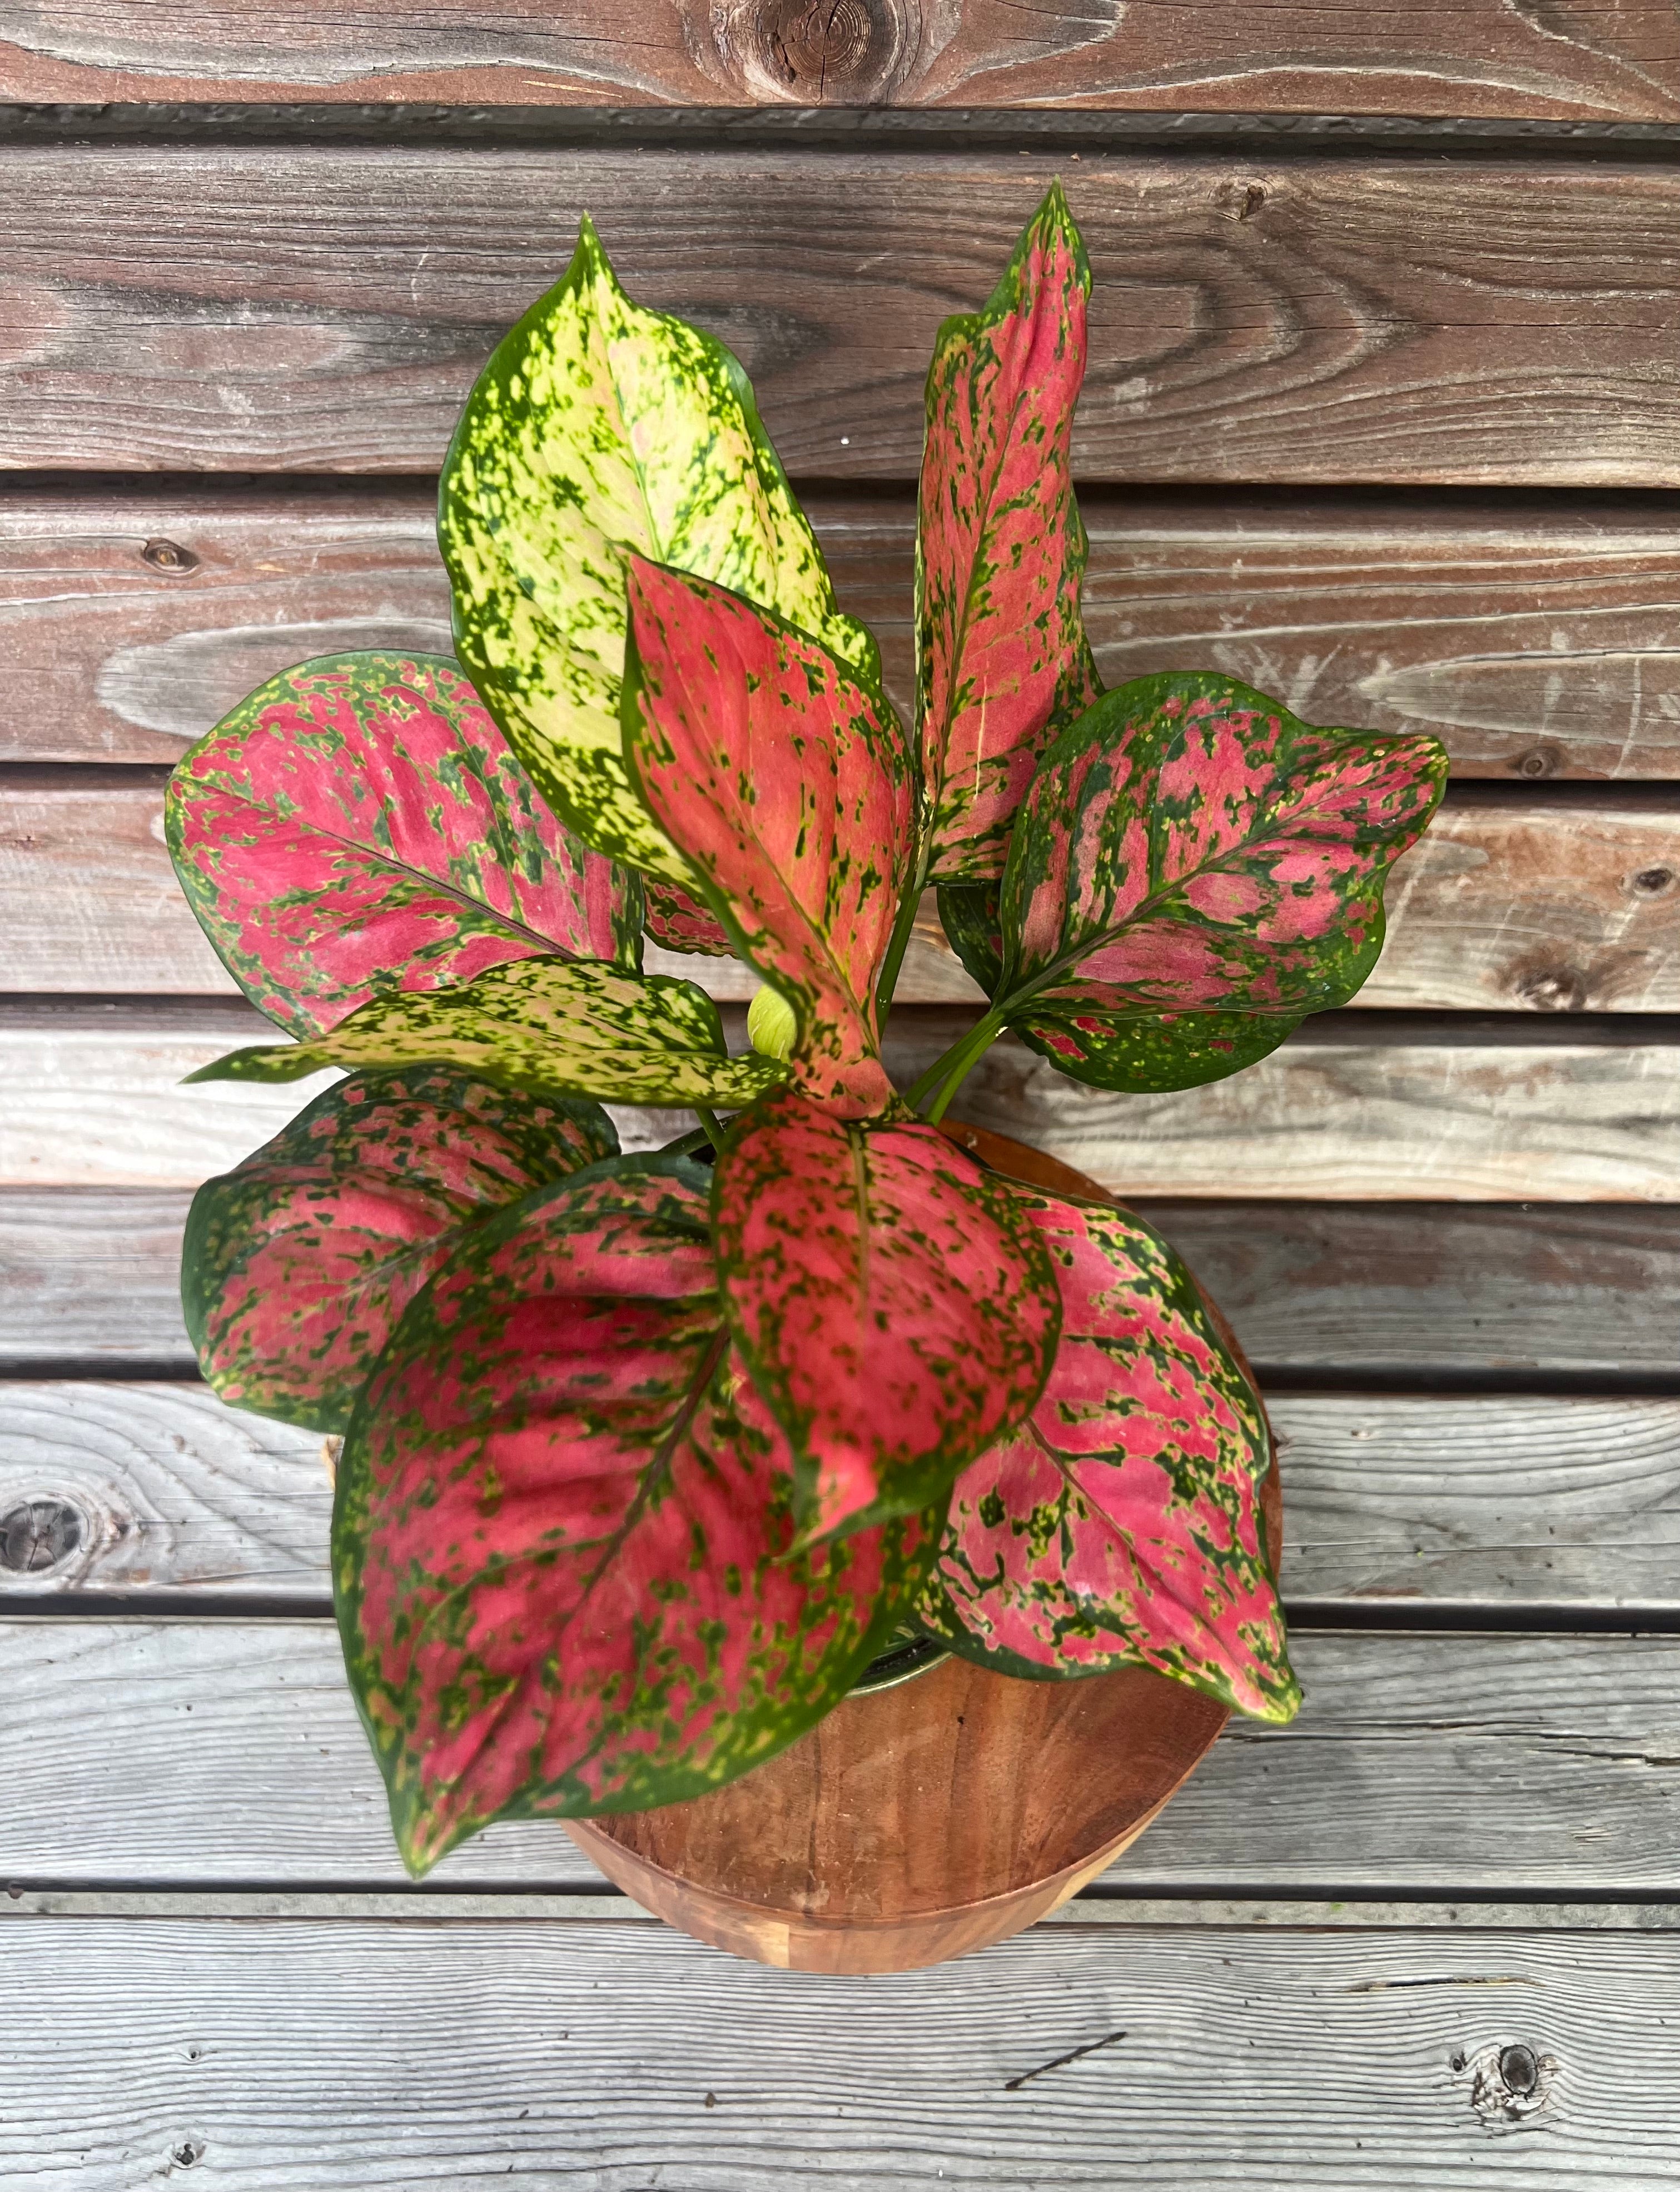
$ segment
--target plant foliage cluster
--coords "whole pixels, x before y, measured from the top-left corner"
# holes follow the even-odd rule
[[[1270,1458],[1263,1410],[1179,1259],[1136,1216],[988,1170],[939,1125],[964,1074],[1007,1030],[1058,1071],[1107,1091],[1171,1091],[1236,1071],[1357,990],[1381,950],[1385,872],[1428,820],[1445,767],[1432,741],[1308,728],[1265,696],[1215,675],[1165,675],[1103,692],[1080,618],[1085,542],[1068,463],[1091,274],[1059,187],[1039,208],[989,303],[941,328],[930,374],[916,566],[917,710],[908,731],[883,691],[875,641],[841,607],[734,357],[712,337],[627,297],[587,221],[569,272],[499,345],[467,403],[442,478],[439,537],[453,583],[458,661],[375,652],[313,661],[270,682],[185,756],[170,785],[168,829],[182,885],[226,967],[292,1041],[235,1053],[208,1074],[271,1082],[339,1068],[347,1075],[193,1206],[183,1293],[205,1375],[228,1401],[345,1437],[333,1533],[335,1589],[349,1671],[415,1870],[495,1818],[631,1810],[703,1793],[768,1757],[827,1712],[905,1622],[1008,1674],[1055,1679],[1140,1663],[1270,1721],[1297,1706],[1260,1510]],[[970,1032],[901,1092],[881,1040],[918,905],[932,887],[949,939],[991,1002]],[[645,937],[669,952],[737,954],[762,979],[739,1054],[698,985],[642,968]],[[601,1100],[698,1112],[702,1133],[625,1155]]]

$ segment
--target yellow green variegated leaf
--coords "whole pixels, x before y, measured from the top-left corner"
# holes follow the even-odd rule
[[[622,289],[587,217],[568,273],[499,344],[471,393],[451,447],[441,482],[438,537],[453,584],[457,652],[527,768],[563,818],[587,842],[643,870],[686,882],[688,868],[629,787],[621,758],[618,715],[626,615],[624,549],[720,582],[794,622],[870,679],[879,676],[876,648],[863,625],[839,612],[820,551],[760,421],[750,384],[735,357],[711,335],[632,301]]]
[[[453,1066],[495,1084],[558,1098],[596,1098],[635,1105],[743,1106],[787,1076],[786,1065],[754,1053],[728,1057],[716,1006],[699,988],[679,979],[630,975],[602,962],[531,959],[494,968],[470,983],[441,991],[389,996],[367,1004],[326,1034],[300,1043],[241,1049],[187,1076],[191,1080],[292,1081],[327,1068],[370,1069],[424,1064]]]

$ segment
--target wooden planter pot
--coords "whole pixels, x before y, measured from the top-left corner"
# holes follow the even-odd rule
[[[886,1972],[928,1966],[1006,1938],[1067,1900],[1144,1830],[1213,1744],[1228,1715],[1216,1701],[1141,1668],[1062,1682],[1010,1679],[954,1658],[899,1686],[850,1698],[783,1753],[715,1794],[656,1810],[567,1823],[572,1837],[613,1882],[668,1922],[710,1944],[777,1967],[835,1973]],[[952,1126],[952,1138],[998,1171],[1050,1190],[1102,1199],[1095,1184],[1033,1149],[979,1128]],[[1279,1559],[1282,1504],[1274,1464],[1262,1498],[1273,1564]],[[1236,1342],[1212,1304],[1208,1304],[1228,1345]]]

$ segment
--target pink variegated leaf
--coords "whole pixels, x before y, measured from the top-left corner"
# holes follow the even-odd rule
[[[690,955],[723,956],[733,950],[729,933],[709,908],[681,887],[658,876],[644,876],[643,888],[646,904],[645,931],[656,945],[667,950]]]
[[[704,1794],[771,1756],[839,1702],[922,1584],[943,1509],[801,1554],[793,1550],[791,1456],[731,1350],[708,1234],[706,1173],[683,1158],[621,1159],[492,1222],[408,1309],[354,1417],[341,1464],[333,1538],[338,1606],[348,1670],[385,1778],[400,1849],[417,1874],[495,1818],[576,1817],[663,1805]]]
[[[1079,614],[1087,541],[1074,499],[1069,460],[1070,425],[1085,372],[1090,266],[1058,182],[1028,225],[998,288],[982,311],[948,320],[941,328],[926,386],[926,437],[920,484],[916,574],[920,746],[934,881],[969,882],[1001,874],[1011,825],[1043,750],[1101,691]]]
[[[624,762],[656,821],[691,860],[702,889],[743,954],[788,999],[800,1024],[791,1061],[797,1086],[843,1117],[869,1117],[891,1108],[896,1095],[879,1057],[874,990],[908,874],[913,800],[909,762],[901,730],[886,702],[807,635],[724,588],[632,557],[629,560],[629,635],[623,690]]]
[[[942,909],[958,951],[994,995],[994,1014],[1067,1074],[1108,1088],[1170,1089],[1220,1078],[1273,1048],[1306,1014],[1347,1004],[1375,966],[1384,937],[1382,890],[1390,866],[1425,828],[1444,787],[1447,756],[1433,739],[1313,728],[1258,692],[1218,676],[1169,674],[1140,680],[1104,697],[1045,754],[1011,836],[1009,863],[995,907],[984,891],[946,893]]]
[[[1267,1552],[1260,1497],[1271,1458],[1264,1416],[1244,1374],[1218,1337],[1185,1266],[1152,1227],[1131,1214],[1022,1188],[1013,1190],[1052,1253],[1062,1301],[1062,1339],[1049,1379],[1029,1419],[958,1477],[937,1569],[919,1610],[925,1624],[963,1654],[1007,1674],[1052,1677],[1098,1673],[1140,1663],[1265,1721],[1287,1721],[1301,1703]]]
[[[182,1299],[185,1322],[206,1380],[230,1404],[324,1431],[343,1432],[365,1379],[408,1304],[476,1225],[519,1196],[617,1154],[617,1136],[606,1114],[592,1103],[553,1101],[424,1066],[356,1076],[335,1084],[233,1172],[208,1181],[195,1196],[182,1252]]]
[[[871,1126],[840,1120],[789,1090],[766,1097],[737,1123],[714,1171],[713,1216],[719,1270],[732,1329],[744,1361],[792,1446],[798,1477],[798,1519],[811,1540],[927,1505],[965,1463],[1022,1421],[1042,1388],[1054,1351],[1061,1309],[1053,1273],[1039,1235],[1007,1189],[930,1126]]]
[[[510,959],[555,955],[639,967],[641,906],[638,879],[572,838],[552,817],[466,678],[447,659],[374,653],[322,658],[271,678],[185,756],[171,778],[166,808],[167,838],[185,896],[229,972],[258,1007],[294,1036],[323,1033],[374,996],[458,984]]]

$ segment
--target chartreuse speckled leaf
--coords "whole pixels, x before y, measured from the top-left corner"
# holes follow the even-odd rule
[[[754,1379],[791,1443],[798,1481],[797,1520],[811,1540],[925,1506],[947,1489],[959,1470],[1026,1418],[1049,1374],[1060,1322],[1060,1296],[1042,1237],[1009,1190],[934,1128],[919,1123],[868,1127],[836,1117],[789,1089],[766,1099],[735,1125],[714,1169],[713,1219],[719,1270],[734,1336]]]
[[[325,1432],[343,1432],[360,1390],[405,1308],[475,1226],[522,1195],[618,1154],[617,1133],[596,1105],[550,1100],[428,1067],[354,1076],[326,1091],[252,1157],[198,1189],[187,1224],[181,1268],[185,1323],[206,1380],[228,1403]]]
[[[624,759],[650,812],[681,846],[704,893],[741,952],[793,1007],[800,1030],[790,1056],[794,1079],[807,1095],[846,1117],[874,1116],[893,1107],[896,1094],[878,1054],[874,987],[911,866],[914,791],[909,756],[901,728],[878,688],[862,684],[809,636],[720,586],[632,557],[629,581],[630,619],[623,701]]]
[[[1063,1303],[1060,1344],[1047,1385],[1026,1423],[964,1470],[954,1487],[937,1569],[918,1611],[924,1624],[965,1656],[1007,1674],[1054,1679],[1141,1664],[1265,1721],[1288,1721],[1301,1704],[1265,1544],[1260,1494],[1270,1463],[1265,1418],[1244,1375],[1215,1332],[1187,1270],[1153,1228],[1128,1213],[1012,1189],[1051,1254]]]
[[[785,1065],[753,1053],[729,1058],[716,1006],[698,986],[675,978],[633,975],[598,962],[533,959],[497,968],[454,990],[378,998],[327,1033],[300,1043],[242,1048],[185,1077],[190,1081],[290,1082],[329,1067],[382,1068],[415,1064],[447,1065],[498,1085],[556,1098],[593,1097],[634,1105],[743,1106],[788,1076]]]
[[[1311,728],[1261,694],[1220,676],[1169,674],[1142,679],[1104,697],[1045,754],[1017,822],[997,909],[995,1013],[1064,1073],[1107,1088],[1160,1091],[1218,1079],[1273,1048],[1305,1015],[1347,1003],[1375,966],[1384,939],[1382,891],[1388,868],[1425,828],[1445,784],[1447,756],[1433,739]],[[991,970],[989,915],[983,898],[947,894],[954,943],[982,980]]]
[[[712,336],[626,296],[587,217],[569,271],[498,345],[470,397],[443,468],[439,540],[453,581],[457,650],[541,789],[584,840],[636,867],[686,883],[686,866],[629,787],[621,757],[618,704],[625,625],[624,550],[715,579],[793,620],[869,677],[879,674],[875,645],[862,625],[839,612],[821,553],[759,419],[750,385],[734,356]]]
[[[714,1790],[782,1750],[841,1698],[922,1585],[943,1509],[795,1554],[788,1448],[731,1351],[708,1234],[705,1172],[667,1155],[605,1165],[490,1222],[408,1310],[355,1413],[340,1467],[333,1532],[334,1588],[349,1674],[387,1783],[398,1845],[416,1874],[495,1818],[574,1817],[666,1805]]]
[[[572,839],[551,814],[467,680],[451,660],[368,652],[312,660],[269,680],[184,756],[172,776],[166,801],[167,839],[183,889],[208,939],[248,997],[291,1033],[310,1036],[332,1026],[375,996],[463,982],[495,964],[540,953],[639,964],[642,910],[639,880]]]
[[[1101,690],[1079,613],[1087,542],[1074,498],[1069,460],[1070,425],[1085,372],[1090,265],[1059,184],[1055,184],[1028,225],[994,294],[981,311],[949,319],[941,328],[928,380],[916,564],[920,752],[931,833],[931,877],[942,882],[999,876],[1011,822],[1043,749]]]

